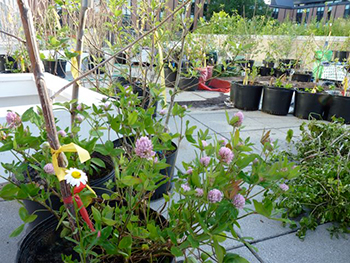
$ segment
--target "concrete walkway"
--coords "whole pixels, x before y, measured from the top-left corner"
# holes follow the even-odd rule
[[[282,263],[326,263],[330,262],[343,263],[350,262],[350,239],[331,239],[327,229],[331,224],[320,225],[316,231],[307,233],[305,240],[301,241],[295,234],[296,231],[282,226],[280,222],[271,220],[259,215],[252,215],[240,221],[241,227],[238,233],[242,236],[255,238],[251,243],[254,248],[243,245],[234,241],[226,240],[224,244],[227,251],[241,255],[251,262]],[[291,146],[285,141],[288,129],[292,129],[297,140],[299,133],[299,126],[304,122],[291,115],[285,116],[274,116],[257,111],[255,112],[244,112],[245,118],[241,135],[244,138],[249,138],[255,144],[254,151],[259,152],[261,148],[259,143],[261,135],[264,130],[271,130],[271,136],[274,140],[278,140],[281,150]],[[18,215],[19,206],[16,202],[0,201],[0,263],[13,263],[17,252],[17,244],[23,235],[12,239],[7,236],[22,223]],[[217,136],[218,138],[225,137],[229,139],[231,128],[226,122],[225,109],[231,116],[239,110],[232,108],[214,110],[210,108],[193,108],[186,118],[193,125],[200,129],[209,129],[209,133],[212,137]],[[204,101],[221,95],[213,92],[201,92],[187,92],[179,95],[177,102],[192,100]],[[176,165],[178,170],[183,170],[182,161],[191,161],[195,156],[195,149],[185,142],[180,147]],[[153,202],[152,206],[157,207],[163,202],[162,200]],[[173,121],[170,126],[171,130],[176,129]]]

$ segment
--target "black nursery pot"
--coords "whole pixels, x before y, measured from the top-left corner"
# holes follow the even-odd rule
[[[95,61],[95,60],[94,56],[90,55],[89,57],[88,64],[88,69],[90,70],[94,68],[94,67],[100,63],[105,61],[105,59],[101,56],[97,56],[98,60]],[[99,68],[94,71],[94,74],[103,74],[106,72],[103,69]]]
[[[274,64],[276,63],[269,61],[263,60],[263,63],[264,67],[269,68],[274,68]]]
[[[16,61],[13,57],[5,55],[0,55],[0,73],[12,73],[16,70],[18,70],[18,65]]]
[[[346,51],[334,51],[334,57],[333,55],[334,60],[337,59],[338,59],[339,62],[342,62],[347,60],[349,56],[349,54],[350,52]]]
[[[185,76],[181,74],[179,82],[179,88],[180,90],[189,91],[196,91],[198,88],[199,81],[199,77],[195,76],[191,77],[185,77]],[[183,69],[182,70],[183,74],[188,74],[187,70],[185,68]]]
[[[66,66],[67,62],[66,60],[58,59],[56,60],[43,60],[45,71],[57,76],[64,78],[66,77]]]
[[[260,76],[270,76],[273,69],[273,68],[268,67],[264,66],[265,67],[261,67],[260,66],[259,71]]]
[[[265,86],[264,89],[263,99],[262,110],[264,112],[275,115],[286,115],[288,114],[291,101],[294,91],[295,90],[276,87],[269,87]]]
[[[73,243],[63,238],[60,238],[61,226],[57,231],[56,229],[58,222],[56,218],[52,216],[50,216],[43,221],[30,231],[20,245],[17,253],[16,260],[17,263],[33,263],[62,262],[61,254],[72,255],[72,260],[76,259],[79,260],[79,256],[77,254],[73,249],[74,245]]]
[[[346,97],[338,95],[334,95],[332,96],[331,97],[331,101],[329,109],[326,110],[325,118],[329,121],[332,121],[332,117],[334,116],[337,118],[343,118],[346,124],[350,124],[350,97]]]
[[[52,216],[42,222],[30,231],[19,246],[16,257],[16,263],[46,263],[50,262],[53,263],[63,262],[61,255],[63,254],[68,255],[72,255],[72,261],[76,260],[79,261],[80,259],[79,255],[74,250],[74,244],[66,239],[60,237],[61,227],[57,230],[58,220]],[[173,257],[163,256],[153,262],[157,263],[173,263],[175,262]],[[167,222],[163,216],[160,216],[160,224],[166,224]],[[151,209],[151,213],[155,211]]]
[[[165,156],[166,160],[166,163],[170,166],[166,168],[161,170],[160,173],[170,179],[166,182],[167,183],[161,185],[156,189],[151,198],[151,200],[156,200],[163,197],[163,194],[165,194],[169,191],[170,191],[173,185],[172,181],[174,173],[176,160],[178,151],[177,145],[176,144],[172,142],[172,144],[175,148],[176,149],[171,152],[171,154]],[[114,147],[121,147],[123,142],[123,138],[116,140],[112,143],[114,143]],[[134,141],[134,137],[131,137],[126,139],[128,144],[129,143],[133,143]],[[160,183],[165,180],[167,179],[165,178],[161,180],[157,183]]]
[[[292,79],[293,81],[306,82],[311,82],[312,76],[312,74],[305,74],[299,73],[295,73],[292,75]]]
[[[304,119],[309,119],[310,117],[316,119],[322,119],[324,115],[326,108],[330,101],[330,95],[321,93],[311,93],[297,90],[296,92],[295,99],[294,116]]]
[[[248,111],[255,111],[259,109],[259,106],[262,92],[263,86],[256,85],[250,86],[252,85],[244,85],[241,83],[233,82],[231,83],[230,98],[236,108]]]
[[[165,81],[165,85],[168,87],[169,87],[173,88],[175,84],[177,74],[177,70],[173,71],[172,70],[172,69],[166,66],[164,68]]]

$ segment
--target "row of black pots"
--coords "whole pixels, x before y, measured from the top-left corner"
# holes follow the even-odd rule
[[[262,92],[264,90],[262,110],[264,112],[275,115],[287,115],[288,113],[292,97],[294,91],[282,88],[270,87],[264,87],[260,85],[244,85],[240,83],[232,82],[230,97],[236,108],[248,111],[255,111],[259,109]]]
[[[105,176],[97,179],[92,179],[89,183],[92,188],[96,193],[99,197],[100,196],[105,193],[110,195],[111,191],[106,188],[106,183],[111,180],[115,180],[114,166],[110,158],[106,156],[101,155],[100,153],[94,152],[91,157],[100,159],[106,164],[106,171],[104,172]],[[168,178],[169,178],[167,182],[159,186],[152,195],[151,200],[155,200],[163,197],[163,194],[171,190],[175,164],[178,150],[176,144],[172,143],[174,150],[170,154],[165,156],[167,165],[169,163],[169,167],[161,170],[160,173]],[[35,213],[37,216],[36,220],[29,224],[29,229],[31,229],[44,220],[52,214],[47,209],[38,203],[33,201],[28,200],[24,200],[24,204],[29,214]],[[60,208],[63,204],[60,199],[56,196],[51,196],[49,200],[46,203],[50,208],[56,211]],[[115,147],[121,147],[124,139],[118,139],[113,142]],[[159,184],[167,178],[165,178],[157,183]],[[130,139],[127,141],[130,143]]]
[[[230,98],[236,108],[249,111],[258,110],[261,98],[262,92],[263,91],[262,111],[274,115],[286,115],[288,114],[292,98],[294,93],[294,89],[288,89],[277,87],[270,87],[243,85],[241,83],[233,82],[231,88]],[[311,93],[299,90],[296,90],[295,95],[294,115],[299,118],[308,119],[311,117],[317,119],[323,119],[331,121],[333,116],[344,119],[345,123],[350,123],[350,97],[346,97],[337,95],[332,95],[324,93]]]
[[[16,263],[42,263],[53,262],[51,263],[63,262],[61,255],[71,255],[73,261],[75,260],[79,261],[79,255],[73,250],[74,244],[63,237],[59,237],[62,230],[62,225],[57,230],[58,220],[54,216],[50,216],[43,221],[30,231],[19,246],[16,258]],[[165,263],[171,263],[175,262],[173,257],[166,256],[168,257],[161,256],[158,260],[152,262]],[[167,220],[162,216],[160,216],[160,225],[164,224]],[[153,209],[151,212],[156,213]]]

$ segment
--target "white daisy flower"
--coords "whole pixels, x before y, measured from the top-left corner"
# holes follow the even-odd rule
[[[70,169],[66,171],[65,179],[69,185],[76,186],[78,187],[82,182],[85,185],[87,183],[88,179],[85,173],[81,170],[74,168],[70,168]]]

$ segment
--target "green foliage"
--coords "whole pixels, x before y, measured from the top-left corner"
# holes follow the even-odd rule
[[[231,15],[236,13],[249,19],[255,16],[265,15],[270,13],[269,7],[265,4],[264,0],[237,0],[233,1],[217,0],[211,0],[209,6],[209,10],[206,18],[210,18],[218,12],[223,11]]]
[[[278,206],[285,209],[284,218],[300,218],[300,228],[297,233],[300,238],[304,238],[307,230],[315,230],[318,225],[329,222],[333,222],[332,234],[347,232],[350,225],[350,177],[349,175],[350,163],[348,156],[350,149],[350,129],[340,122],[329,123],[325,123],[317,121],[312,121],[308,124],[304,123],[300,128],[301,132],[301,141],[296,143],[297,154],[289,156],[296,161],[301,163],[301,175],[289,182],[291,189],[283,194]]]

